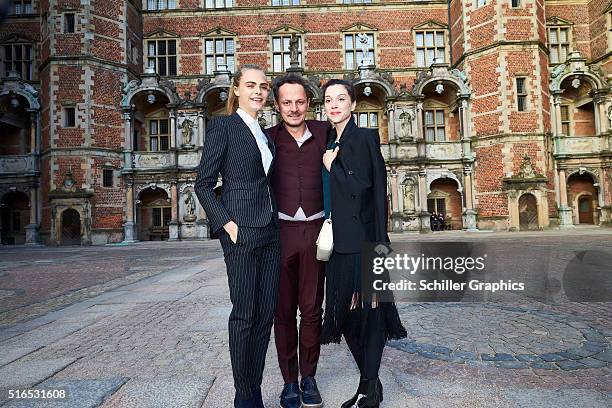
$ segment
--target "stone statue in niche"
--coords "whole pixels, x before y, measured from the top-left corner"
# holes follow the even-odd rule
[[[400,122],[400,138],[405,139],[413,136],[413,122],[412,124],[413,117],[411,113],[407,111],[403,111],[399,116]]]
[[[414,199],[415,198],[414,185],[410,180],[408,180],[404,182],[404,211],[407,212],[411,212],[415,210]]]
[[[184,203],[185,205],[185,214],[183,218],[184,220],[188,222],[192,222],[196,220],[195,209],[195,201],[191,192],[192,191],[187,191],[185,195]]]
[[[193,134],[194,122],[189,119],[184,119],[181,125],[182,137],[182,145],[185,146],[193,146],[192,142],[193,136]]]

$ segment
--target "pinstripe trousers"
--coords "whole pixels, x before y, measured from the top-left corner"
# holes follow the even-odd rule
[[[226,265],[231,301],[233,305],[228,324],[230,353],[236,396],[242,399],[250,399],[254,390],[260,388],[276,305],[280,271],[280,243],[278,226],[273,220],[265,227],[239,227],[237,244],[233,243],[224,229],[219,232]]]

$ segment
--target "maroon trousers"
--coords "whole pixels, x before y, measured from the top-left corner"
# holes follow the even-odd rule
[[[324,219],[311,221],[280,221],[281,257],[281,268],[277,306],[274,324],[275,340],[280,368],[285,384],[298,381],[298,367],[302,378],[315,375],[320,352],[320,342],[322,315],[322,304],[324,296],[324,263],[316,259],[316,240]],[[298,332],[296,314],[299,306],[300,314],[299,335]],[[298,356],[298,341],[299,343],[299,359]]]

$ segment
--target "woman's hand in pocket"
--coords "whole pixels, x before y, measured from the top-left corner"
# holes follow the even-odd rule
[[[238,240],[238,227],[236,223],[232,221],[231,221],[224,225],[225,232],[226,231],[227,232],[231,240],[234,244],[236,244]]]

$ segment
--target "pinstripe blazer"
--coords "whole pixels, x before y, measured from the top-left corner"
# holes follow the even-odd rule
[[[264,171],[260,151],[252,132],[236,112],[231,115],[213,119],[207,128],[203,151],[195,185],[195,191],[209,219],[212,232],[215,233],[231,220],[239,226],[254,227],[264,227],[277,216],[276,206],[270,185],[270,177],[274,163],[275,150],[273,142],[268,138],[268,145],[274,158],[267,176]],[[223,186],[220,200],[216,198],[213,190],[217,183],[219,174],[221,174]]]

